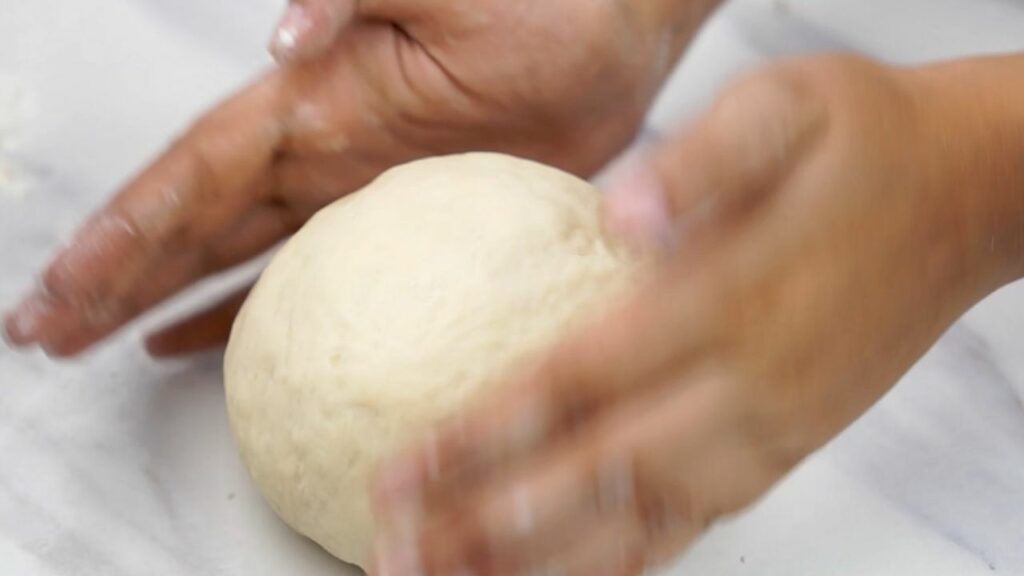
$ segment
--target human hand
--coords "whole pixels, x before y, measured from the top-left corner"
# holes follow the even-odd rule
[[[827,58],[783,64],[737,83],[695,126],[665,142],[611,191],[606,203],[607,227],[656,255],[650,277],[615,309],[544,356],[535,367],[482,398],[383,467],[373,489],[379,529],[376,576],[507,575],[628,576],[674,557],[719,517],[745,508],[803,459],[842,430],[874,403],[968,306],[1021,271],[1021,226],[1024,216],[1018,135],[1024,116],[971,107],[972,89],[989,90],[986,81],[946,70],[895,70],[853,58]]]
[[[351,25],[362,17],[380,17],[376,12],[386,6],[393,17],[418,13],[418,17],[432,18],[445,11],[461,12],[460,19],[469,16],[487,18],[494,15],[514,16],[516,12],[533,11],[531,4],[503,6],[492,0],[474,3],[466,1],[452,2],[447,6],[425,0],[291,0],[277,26],[268,48],[278,63],[289,64],[316,58],[325,52]],[[628,23],[632,15],[647,12],[664,23],[675,23],[686,38],[720,0],[647,0],[640,2],[630,0],[618,4],[620,23]],[[571,42],[576,38],[567,22],[578,22],[580,17],[588,18],[589,10],[579,11],[587,4],[577,0],[566,3],[568,9],[553,10],[548,6],[530,18],[548,20],[544,25],[562,28],[563,41]],[[591,4],[604,13],[611,7],[609,2],[600,0]],[[571,20],[549,19],[556,15],[569,16]],[[502,19],[498,21],[509,25],[518,19]],[[500,38],[505,32],[494,30],[494,34]],[[466,12],[478,12],[472,16]],[[513,28],[507,29],[514,34]]]
[[[597,170],[632,138],[652,97],[703,16],[712,10],[716,0],[693,0],[683,11],[676,0],[625,3],[614,0],[554,2],[363,0],[354,7],[344,32],[319,58],[273,71],[206,115],[83,227],[43,274],[42,286],[6,319],[6,335],[14,345],[38,344],[56,357],[76,354],[195,281],[256,256],[296,229],[320,207],[364,184],[385,168],[423,156],[472,150],[496,150],[535,159],[584,175]],[[192,351],[223,342],[243,295],[239,295],[148,340],[151,352],[162,355]],[[333,4],[309,0],[310,7]]]

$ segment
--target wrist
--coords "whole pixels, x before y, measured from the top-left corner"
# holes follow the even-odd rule
[[[935,164],[940,168],[935,180],[951,210],[969,281],[978,299],[1008,283],[1024,277],[1024,102],[1018,96],[1024,92],[1024,55],[965,60],[923,67],[911,72],[923,100],[923,145],[933,148],[937,154]]]

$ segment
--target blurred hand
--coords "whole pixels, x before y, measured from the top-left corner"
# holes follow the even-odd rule
[[[308,1],[311,14],[347,23],[337,40],[316,44],[325,51],[310,61],[272,72],[205,116],[82,228],[44,273],[40,288],[6,319],[5,334],[14,345],[38,344],[57,357],[76,354],[191,283],[262,253],[297,228],[320,207],[362,186],[387,167],[424,156],[480,149],[501,151],[539,160],[585,176],[595,171],[631,140],[651,99],[693,32],[717,2],[713,0],[622,2],[617,0],[507,1],[364,0],[360,2]],[[243,294],[150,339],[149,349],[156,354],[184,353],[223,342]]]
[[[997,132],[1012,133],[1008,115],[987,123],[969,104],[974,81],[962,84],[955,100],[930,71],[897,71],[859,60],[833,58],[790,63],[762,72],[733,86],[697,124],[665,143],[611,190],[606,207],[608,228],[658,255],[648,278],[610,314],[563,343],[529,371],[479,401],[382,469],[374,490],[379,523],[378,576],[506,575],[627,576],[676,556],[714,520],[749,505],[805,457],[843,429],[875,402],[967,307],[1010,277],[990,226],[1001,212],[982,200],[999,187],[1015,194],[1018,235],[1003,245],[1020,245],[1020,160],[995,143]]]

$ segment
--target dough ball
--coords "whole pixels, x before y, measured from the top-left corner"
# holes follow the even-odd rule
[[[290,526],[347,562],[366,567],[374,529],[367,484],[379,460],[437,420],[451,413],[472,394],[501,380],[513,366],[546,347],[628,284],[636,267],[603,239],[599,219],[599,194],[591,185],[568,174],[529,161],[493,154],[471,154],[418,161],[389,171],[366,188],[323,209],[280,250],[255,287],[234,324],[225,362],[226,393],[231,424],[249,471],[273,509]]]

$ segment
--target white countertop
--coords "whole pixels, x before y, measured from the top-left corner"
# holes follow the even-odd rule
[[[355,574],[282,526],[256,494],[235,453],[223,410],[219,356],[160,366],[144,357],[137,342],[141,327],[136,326],[96,353],[66,366],[0,348],[0,575],[45,576]],[[1011,388],[1024,382],[1024,286],[1014,286],[986,302],[955,327],[881,404],[787,480],[755,509],[715,530],[671,571],[673,575],[921,575],[1024,574],[1024,410]],[[0,1],[0,266],[0,305],[15,302],[51,249],[67,236],[74,224],[182,127],[186,120],[268,64],[261,49],[279,3],[268,0],[97,0]],[[895,61],[919,61],[957,53],[1024,48],[1024,7],[1004,0],[902,0],[746,0],[710,26],[651,117],[654,130],[695,112],[729,76],[777,54],[852,47]]]

